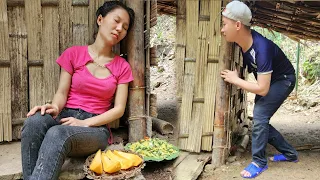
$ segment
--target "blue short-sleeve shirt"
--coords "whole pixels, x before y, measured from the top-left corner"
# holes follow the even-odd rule
[[[254,73],[255,77],[259,74],[267,74],[271,73],[271,82],[275,81],[275,80],[284,75],[295,74],[295,71],[291,63],[281,49],[274,43],[257,32],[251,29],[252,39],[253,37],[253,43],[251,47],[246,52],[242,52],[244,64],[247,66],[249,73]]]

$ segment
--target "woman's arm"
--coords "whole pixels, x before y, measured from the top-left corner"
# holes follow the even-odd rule
[[[107,124],[123,116],[126,106],[127,99],[128,95],[128,83],[124,84],[118,84],[117,89],[115,94],[115,98],[114,107],[104,113],[94,117],[83,120],[78,120],[72,117],[68,118],[64,118],[60,121],[63,125],[78,126],[84,126],[88,127],[95,126],[99,126]]]
[[[57,92],[55,94],[53,100],[51,104],[47,104],[40,106],[36,106],[32,109],[31,109],[27,115],[27,117],[28,117],[34,114],[39,110],[41,110],[41,115],[46,114],[44,113],[50,114],[54,117],[56,117],[65,105],[69,91],[71,83],[72,75],[71,75],[66,71],[63,69],[61,69],[60,79]]]

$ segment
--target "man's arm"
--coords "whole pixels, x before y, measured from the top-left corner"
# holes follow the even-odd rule
[[[258,74],[257,81],[257,83],[249,82],[240,78],[239,77],[237,71],[224,70],[221,72],[221,76],[224,80],[225,81],[235,85],[249,92],[260,95],[261,96],[265,96],[268,92],[270,87],[271,77],[271,73],[265,74]]]

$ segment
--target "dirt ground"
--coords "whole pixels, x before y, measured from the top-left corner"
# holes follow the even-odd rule
[[[286,140],[296,147],[307,145],[315,145],[319,149],[313,149],[299,150],[299,163],[280,162],[282,163],[268,162],[269,169],[255,179],[272,179],[276,180],[291,179],[320,180],[319,172],[320,170],[320,165],[319,161],[320,157],[320,104],[320,96],[316,96],[312,101],[317,103],[313,107],[301,105],[301,100],[292,98],[284,103],[271,120],[271,124],[282,133]],[[158,118],[171,122],[175,126],[177,126],[177,105],[175,93],[174,60],[169,58],[165,58],[159,63],[159,67],[155,67],[151,69],[151,87],[153,87],[152,93],[156,93],[158,100]],[[251,162],[250,145],[246,152],[241,155],[241,157],[237,157],[236,161],[215,169],[208,163],[198,179],[203,180],[237,179],[241,179],[240,172]],[[165,180],[170,179],[170,173],[163,167],[167,164],[152,163],[147,165],[143,173],[146,179],[159,180]],[[254,95],[249,93],[248,96],[248,113],[252,112]],[[270,156],[278,152],[274,148],[268,145],[267,150],[267,155]],[[167,52],[168,56],[172,52]]]
[[[294,112],[287,110],[283,105],[271,120],[271,124],[282,133],[286,140],[296,147],[304,145],[320,145],[320,106],[301,112]],[[307,150],[299,150],[299,162],[295,163],[289,162],[268,162],[269,168],[255,179],[267,180],[268,179],[280,180],[287,179],[298,179],[313,180],[320,179],[319,173],[320,169],[320,162],[319,164],[320,153],[319,149]],[[240,173],[251,161],[251,156],[250,147],[248,147],[246,152],[236,161],[216,169],[214,169],[208,165],[203,172],[199,180],[239,179],[243,179],[240,177]],[[268,145],[267,150],[267,155],[271,156],[277,152],[272,146]]]

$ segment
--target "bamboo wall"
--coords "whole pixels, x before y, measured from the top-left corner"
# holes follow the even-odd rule
[[[201,150],[212,151],[214,128],[215,110],[221,107],[216,107],[216,101],[221,101],[224,99],[217,99],[216,96],[218,88],[221,68],[219,62],[223,60],[219,56],[227,47],[221,47],[221,40],[220,29],[222,1],[198,0],[178,0],[177,9],[176,62],[177,60],[176,69],[178,86],[177,90],[179,105],[179,147],[184,150],[195,152],[200,152]],[[226,144],[230,143],[231,134],[239,129],[238,116],[242,115],[244,116],[246,112],[245,97],[243,90],[232,87],[225,98],[229,100],[229,109],[225,112],[226,116],[224,127],[228,142]],[[228,60],[231,61],[231,69],[237,68],[239,72],[243,70],[241,62],[239,49],[228,42],[228,47],[233,49],[230,52]]]
[[[19,139],[21,126],[30,108],[36,105],[41,105],[51,101],[56,90],[57,91],[60,69],[55,61],[60,54],[68,47],[75,45],[85,45],[93,42],[93,35],[95,24],[95,12],[98,7],[103,4],[104,0],[18,0],[14,1],[8,0],[1,0],[0,3],[0,99],[0,141],[10,141],[13,139]],[[119,121],[115,121],[110,127],[118,127]],[[119,44],[115,49],[117,53],[121,53]]]

